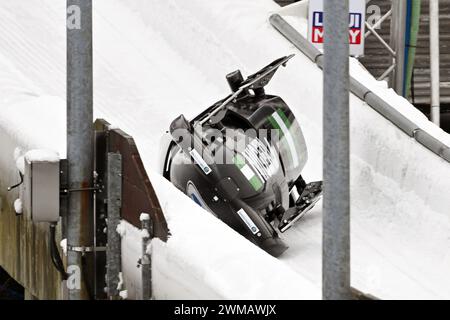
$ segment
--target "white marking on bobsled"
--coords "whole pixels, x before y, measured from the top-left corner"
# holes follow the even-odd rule
[[[245,223],[250,230],[251,230],[253,234],[257,234],[260,230],[258,228],[250,218],[244,209],[239,209],[241,210],[237,211],[238,214]]]
[[[211,169],[198,152],[194,149],[191,152],[190,150],[190,154],[193,158],[196,164],[201,168],[203,172],[207,175],[212,171]]]

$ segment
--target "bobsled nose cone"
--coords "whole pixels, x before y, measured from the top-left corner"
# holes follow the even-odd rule
[[[278,257],[289,248],[288,247],[280,238],[268,238],[261,243],[261,248],[270,254],[275,257]]]

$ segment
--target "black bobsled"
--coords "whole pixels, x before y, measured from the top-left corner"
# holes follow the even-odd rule
[[[287,249],[287,245],[281,240],[279,234],[285,231],[316,204],[322,194],[322,182],[307,184],[300,175],[307,161],[307,150],[305,140],[300,127],[289,107],[280,97],[266,94],[264,89],[280,66],[285,65],[293,56],[278,59],[253,75],[244,80],[239,70],[228,75],[227,79],[233,93],[207,109],[190,122],[182,115],[173,121],[170,127],[170,132],[172,141],[164,152],[164,176],[201,206],[209,211],[250,240],[274,256],[279,256]]]

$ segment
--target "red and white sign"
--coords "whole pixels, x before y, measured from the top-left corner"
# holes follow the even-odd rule
[[[366,0],[349,0],[350,11],[349,14],[349,33],[350,55],[355,56],[362,56],[364,52],[365,15],[366,7]],[[321,49],[323,48],[324,34],[324,19],[323,4],[324,0],[309,0],[309,19],[308,38],[317,48]]]

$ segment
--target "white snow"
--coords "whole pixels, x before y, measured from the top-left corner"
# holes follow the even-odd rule
[[[117,286],[117,290],[119,290],[119,291],[123,289],[124,284],[123,277],[123,273],[121,272],[119,272],[119,281]]]
[[[149,238],[150,236],[149,232],[147,231],[149,230],[144,229],[140,230],[140,232],[141,238]]]
[[[145,221],[150,220],[150,215],[146,213],[141,213],[140,217],[140,221]]]
[[[16,164],[17,170],[19,170],[23,175],[25,171],[25,166],[24,159],[23,150],[20,148],[18,147],[14,149],[14,157]]]
[[[124,300],[128,299],[128,290],[123,290],[119,292],[119,296]]]
[[[146,250],[146,254],[147,254],[151,255],[152,253],[152,247],[153,249],[152,244],[153,240],[151,240],[148,244]]]
[[[126,222],[122,220],[117,226],[116,228],[116,232],[122,237],[124,237],[126,234],[126,226],[125,224]]]
[[[64,256],[67,256],[67,239],[65,238],[66,239],[62,239],[60,242],[60,246],[63,251]]]
[[[16,147],[20,148],[22,153],[33,149],[50,150],[57,152],[61,158],[65,158],[66,151],[65,134],[65,121],[61,122],[59,119],[65,119],[65,102],[62,97],[44,96],[29,96],[17,103],[11,104],[0,102],[1,107],[0,126],[4,134],[12,138],[16,143]],[[9,74],[4,70],[0,70],[0,79],[8,78],[14,80],[17,76],[13,73]],[[12,151],[8,156],[12,156]]]
[[[54,151],[50,150],[38,149],[34,149],[36,150],[31,150],[26,153],[25,155],[25,159],[29,162],[59,162],[60,160],[58,153]]]
[[[104,118],[134,137],[163,207],[172,235],[168,242],[152,241],[154,287],[157,298],[280,298],[319,297],[321,280],[321,210],[320,205],[284,237],[291,247],[280,260],[273,259],[196,206],[153,171],[158,169],[158,149],[161,135],[181,112],[190,118],[229,93],[224,75],[238,68],[245,74],[252,73],[276,58],[295,52],[297,56],[274,77],[266,91],[281,96],[291,106],[304,131],[310,155],[304,174],[307,180],[322,179],[322,72],[272,28],[268,22],[269,15],[280,8],[270,0],[96,0],[94,6],[95,116]],[[351,94],[352,285],[381,298],[450,298],[450,280],[447,276],[450,265],[450,194],[449,164],[408,137],[357,98]],[[35,149],[52,150],[65,158],[65,14],[65,1],[2,0],[0,4],[0,41],[2,45],[0,58],[0,191],[17,182],[17,163],[25,151]],[[351,74],[433,136],[448,144],[450,136],[431,123],[405,100],[371,77],[356,60],[351,59]],[[129,298],[133,299],[139,291],[140,271],[136,266],[142,252],[140,231],[124,222],[117,228],[122,237],[123,275]],[[306,26],[301,7],[282,9],[287,20],[306,35]],[[9,196],[11,202],[18,196],[14,192]],[[279,290],[264,291],[269,287]]]
[[[127,292],[127,297],[132,300],[140,298],[142,280],[141,275],[141,270],[139,266],[139,262],[142,256],[142,238],[141,231],[126,221],[122,220],[118,226],[120,226],[121,244],[121,255],[122,263],[121,267],[122,273],[123,285]]]
[[[23,207],[22,200],[18,198],[14,202],[14,207],[16,214],[22,214],[23,212]]]
[[[201,208],[184,195],[176,192],[176,188],[159,175],[152,173],[150,178],[154,187],[169,223],[172,235],[166,244],[156,239],[152,240],[152,266],[154,291],[157,299],[196,299],[200,298],[217,299],[320,299],[320,289],[304,278],[236,233],[227,226],[220,222],[212,215]]]
[[[116,126],[111,124],[108,126],[108,130],[110,130],[121,129]]]
[[[24,156],[19,156],[16,160],[16,166],[17,170],[21,171],[19,172],[23,174],[25,173],[25,167]]]
[[[20,148],[18,147],[14,149],[14,159],[16,160],[20,157],[22,156],[23,150]]]

